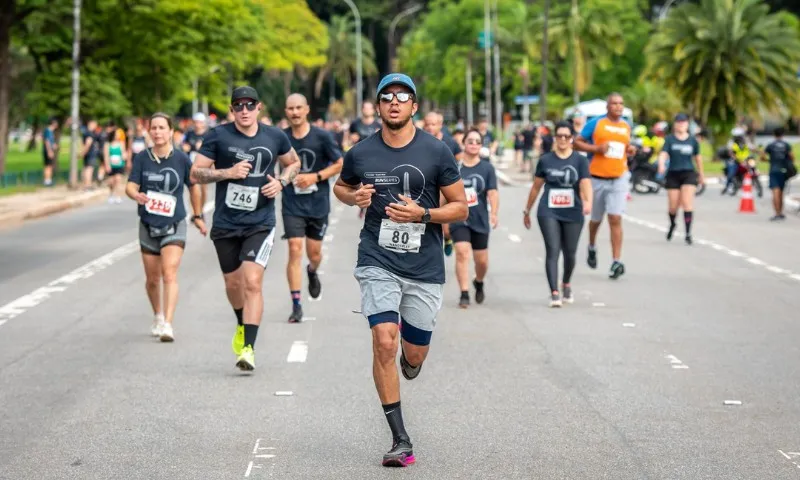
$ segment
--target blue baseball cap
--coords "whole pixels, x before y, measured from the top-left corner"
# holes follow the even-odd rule
[[[380,82],[377,89],[377,93],[379,94],[387,87],[391,85],[401,85],[405,86],[411,90],[414,95],[416,95],[416,88],[414,83],[408,75],[400,73],[390,73],[384,77]]]

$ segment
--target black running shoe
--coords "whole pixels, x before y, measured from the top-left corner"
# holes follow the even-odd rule
[[[412,380],[416,378],[419,374],[421,370],[422,365],[415,367],[411,366],[406,359],[403,352],[401,347],[401,354],[400,361],[401,371],[404,377],[408,380]]]
[[[302,322],[303,316],[303,311],[301,305],[293,305],[293,310],[288,320],[289,323],[298,323]]]
[[[475,297],[476,301],[478,304],[482,304],[484,302],[485,298],[485,294],[483,289],[484,285],[483,282],[478,282],[474,279],[473,284],[476,290]]]
[[[676,224],[671,224],[666,235],[666,239],[669,241],[672,239],[674,231],[676,227]]]
[[[415,463],[415,458],[413,452],[413,447],[411,443],[408,439],[399,439],[394,442],[392,449],[383,456],[382,465],[388,467],[406,467]]]
[[[625,273],[625,268],[622,263],[618,261],[614,261],[611,266],[609,274],[609,278],[613,279],[617,279]]]
[[[314,299],[319,298],[322,288],[320,282],[317,271],[313,272],[307,269],[308,279],[309,283],[308,288],[310,296]]]
[[[596,269],[597,265],[597,260],[596,249],[588,249],[587,263],[590,268],[595,269]]]
[[[458,304],[460,308],[465,309],[469,307],[470,303],[469,293],[464,292],[463,291],[459,301],[459,304]]]
[[[686,235],[685,237],[685,241],[686,245],[692,245],[693,243],[692,236],[690,235]]]

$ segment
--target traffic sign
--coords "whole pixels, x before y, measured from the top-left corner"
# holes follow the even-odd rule
[[[532,104],[539,104],[539,95],[529,95],[527,96],[515,96],[515,104],[519,105]]]
[[[481,49],[486,48],[486,42],[487,32],[485,31],[480,31],[478,37],[478,42],[479,46]],[[488,32],[488,46],[490,49],[493,45],[493,36],[491,32]]]

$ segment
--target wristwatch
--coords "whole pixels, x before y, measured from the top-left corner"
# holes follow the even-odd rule
[[[283,188],[285,188],[290,182],[287,180],[282,178],[281,177],[280,182]]]
[[[318,171],[316,174],[317,178],[317,182],[322,182],[322,180],[323,180],[321,175]]]
[[[431,216],[428,208],[425,208],[421,219],[423,223],[429,223],[431,219]]]
[[[192,221],[200,220],[204,220],[204,215],[202,214],[198,215],[194,215],[192,218]]]

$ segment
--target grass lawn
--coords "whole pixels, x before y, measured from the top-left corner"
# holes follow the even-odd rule
[[[27,144],[21,144],[17,142],[10,143],[6,163],[6,173],[16,173],[26,171],[36,171],[41,172],[43,168],[43,155],[41,141],[34,150],[29,152],[25,151]],[[67,138],[61,141],[58,162],[58,169],[62,171],[68,171],[69,167],[69,160],[70,142]],[[79,167],[81,162],[79,158]]]
[[[0,188],[0,198],[5,196],[17,194],[22,193],[28,193],[33,192],[43,187],[36,185],[20,185],[16,186],[11,186],[3,188]]]

